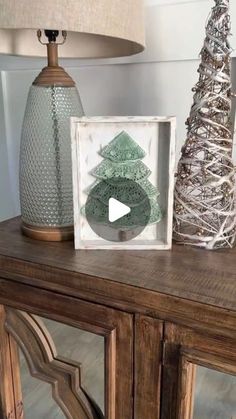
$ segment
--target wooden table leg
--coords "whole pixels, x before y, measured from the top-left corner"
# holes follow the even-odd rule
[[[23,419],[24,416],[23,411],[23,407],[21,387],[20,372],[18,348],[16,343],[5,329],[5,311],[4,306],[0,306],[0,419]]]

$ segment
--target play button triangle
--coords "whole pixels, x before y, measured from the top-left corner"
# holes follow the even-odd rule
[[[123,217],[131,212],[131,211],[130,207],[117,200],[114,198],[110,198],[109,201],[109,222],[114,222]]]

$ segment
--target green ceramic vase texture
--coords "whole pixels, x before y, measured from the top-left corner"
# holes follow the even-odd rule
[[[71,141],[70,134],[70,117],[75,116],[79,117],[83,115],[83,110],[79,95],[76,87],[59,87],[55,86],[45,87],[33,85],[30,90],[27,103],[23,125],[22,133],[20,157],[20,196],[22,219],[25,223],[42,227],[65,227],[73,225],[73,199],[72,176]]]

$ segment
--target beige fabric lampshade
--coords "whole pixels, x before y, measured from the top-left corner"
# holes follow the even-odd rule
[[[84,58],[113,57],[131,55],[142,51],[145,45],[144,12],[143,0],[0,0],[0,53],[13,55],[36,56],[45,56],[47,50],[38,41],[35,30],[42,29],[66,30],[68,34],[67,42],[60,48],[60,57],[80,57]]]

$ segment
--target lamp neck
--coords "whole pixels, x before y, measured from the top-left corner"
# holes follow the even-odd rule
[[[58,67],[58,44],[54,43],[48,43],[47,46],[47,53],[48,63],[48,67]]]
[[[75,83],[70,76],[66,73],[64,69],[58,65],[58,46],[61,43],[57,43],[56,40],[59,33],[58,31],[45,30],[45,34],[48,39],[48,43],[43,43],[41,40],[41,32],[39,29],[38,34],[38,38],[41,43],[47,46],[47,50],[48,66],[44,68],[38,76],[33,83],[33,85],[48,87],[54,86],[55,87],[74,87]],[[66,38],[66,32],[63,31],[62,33],[64,40],[61,44],[65,42]]]
[[[48,40],[47,47],[48,67],[57,67],[58,65],[58,44],[57,39],[59,35],[59,31],[57,30],[50,30],[46,29],[44,32],[44,33]],[[60,43],[60,44],[64,43],[66,40],[66,34],[62,43]],[[38,34],[38,37],[41,43],[41,35]]]

